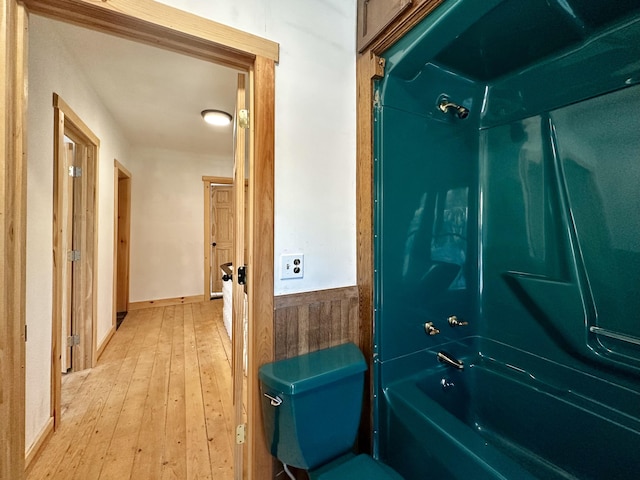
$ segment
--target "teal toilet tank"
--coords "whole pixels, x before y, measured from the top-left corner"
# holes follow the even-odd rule
[[[266,437],[271,453],[285,464],[308,470],[313,469],[351,451],[359,425],[363,394],[364,372],[367,368],[364,357],[356,345],[349,343],[335,347],[264,365],[259,370],[262,399],[262,410]]]

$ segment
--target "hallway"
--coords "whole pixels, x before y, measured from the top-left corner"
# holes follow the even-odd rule
[[[110,342],[95,368],[63,376],[61,421],[59,428],[36,460],[27,478],[31,480],[52,479],[81,480],[166,479],[233,479],[233,415],[231,379],[231,344],[222,324],[222,301],[152,308],[130,312]]]

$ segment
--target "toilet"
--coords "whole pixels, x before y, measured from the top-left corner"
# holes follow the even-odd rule
[[[356,345],[348,343],[334,347],[264,365],[259,370],[264,427],[267,443],[273,456],[277,457],[283,464],[307,470],[311,480],[404,480],[396,471],[366,455],[354,455],[352,451],[359,424],[363,397],[364,376],[367,366],[364,357]]]

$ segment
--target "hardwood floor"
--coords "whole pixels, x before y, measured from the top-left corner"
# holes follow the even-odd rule
[[[58,429],[35,462],[27,480],[56,479],[72,480],[175,479],[209,479],[224,480],[233,478],[233,418],[231,368],[231,344],[222,324],[222,301],[215,300],[210,302],[144,309],[129,313],[107,347],[95,368],[66,375],[63,379],[61,423]]]

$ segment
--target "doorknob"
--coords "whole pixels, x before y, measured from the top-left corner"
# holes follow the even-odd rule
[[[218,244],[216,242],[212,242],[211,245],[212,246],[214,247]]]

